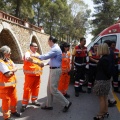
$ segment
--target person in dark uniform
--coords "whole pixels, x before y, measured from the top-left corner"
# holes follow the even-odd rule
[[[93,49],[90,50],[88,54],[89,56],[89,73],[88,84],[88,88],[87,92],[90,93],[91,93],[91,89],[95,79],[96,73],[97,64],[99,60],[100,57],[97,55],[97,49],[98,45],[96,42],[93,46]]]
[[[116,42],[115,41],[111,41],[111,46],[109,47],[113,50],[114,54],[114,61],[115,61],[113,73],[113,82],[114,92],[119,92],[119,90],[118,87],[119,89],[118,82],[118,62],[120,57],[120,53],[118,49],[116,49]]]
[[[85,48],[86,40],[83,36],[80,40],[80,44],[75,47],[73,51],[72,58],[72,62],[71,62],[72,64],[71,69],[73,69],[75,65],[76,72],[75,79],[75,85],[74,83],[75,91],[75,96],[77,97],[79,96],[79,92],[85,93],[86,91],[83,90],[82,87],[85,79],[86,67],[88,60],[88,54],[86,46]]]

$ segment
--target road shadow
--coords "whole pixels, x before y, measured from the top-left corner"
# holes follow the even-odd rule
[[[25,120],[66,120],[64,119],[69,117],[70,119],[72,116],[71,112],[72,112],[70,109],[68,113],[63,113],[62,111],[64,107],[65,106],[63,106],[55,99],[54,98],[53,106],[53,110],[44,110],[40,108],[42,107],[37,107],[32,105],[28,105],[27,110],[26,108],[25,112],[23,112],[20,118],[15,118],[18,120],[20,119]],[[45,97],[43,98],[42,98],[38,100],[40,103],[41,104],[46,101],[47,98]],[[18,106],[19,110],[21,106]]]

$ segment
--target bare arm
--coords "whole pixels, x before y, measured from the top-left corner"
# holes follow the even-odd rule
[[[40,67],[44,67],[44,63],[42,62],[38,63],[40,62],[37,62],[30,57],[26,59],[28,60],[26,61],[28,61],[40,66]]]

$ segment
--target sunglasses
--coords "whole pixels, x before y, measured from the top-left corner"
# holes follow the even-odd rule
[[[37,48],[39,47],[37,46],[31,46]]]

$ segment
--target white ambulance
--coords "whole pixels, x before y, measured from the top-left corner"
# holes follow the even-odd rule
[[[120,22],[117,22],[117,23],[103,30],[99,35],[94,38],[93,42],[91,42],[87,47],[89,51],[90,49],[94,44],[95,43],[99,43],[97,44],[104,43],[104,41],[108,40],[113,41],[117,42],[116,43],[116,48],[120,50]]]
[[[116,43],[116,48],[120,50],[120,21],[119,21],[115,24],[114,24],[107,28],[102,31],[99,35],[94,38],[93,42],[91,42],[87,47],[89,51],[90,49],[94,44],[94,43],[98,43],[99,44],[104,43],[104,41],[108,40],[117,42]],[[120,64],[118,64],[119,74],[119,82],[120,80]]]

